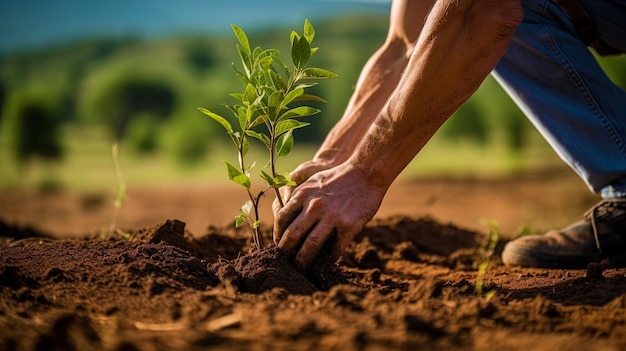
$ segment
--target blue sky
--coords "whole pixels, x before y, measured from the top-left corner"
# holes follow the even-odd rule
[[[142,0],[136,1],[120,0],[3,0],[0,3],[0,54],[18,50],[42,47],[54,43],[98,36],[131,36],[150,37],[182,33],[207,33],[223,31],[230,31],[230,24],[235,23],[245,28],[259,27],[271,25],[291,25],[303,23],[304,18],[314,19],[334,15],[359,12],[388,12],[391,0],[178,0]]]

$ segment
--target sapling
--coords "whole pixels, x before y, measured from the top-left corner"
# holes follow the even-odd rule
[[[311,58],[319,49],[311,46],[316,32],[309,20],[305,20],[302,34],[292,31],[290,35],[292,66],[284,65],[278,49],[251,48],[247,34],[238,25],[231,25],[238,42],[236,46],[242,65],[242,70],[232,63],[235,73],[245,85],[244,92],[230,94],[238,102],[234,104],[224,104],[232,114],[235,123],[231,124],[227,119],[216,113],[204,108],[198,108],[201,112],[219,123],[226,131],[237,150],[237,166],[225,160],[229,179],[245,188],[249,199],[244,203],[235,219],[236,227],[245,222],[251,227],[254,244],[258,249],[264,246],[260,231],[259,204],[266,191],[273,189],[280,207],[285,203],[279,192],[280,187],[296,185],[287,172],[277,172],[277,160],[291,153],[294,142],[293,131],[310,124],[299,119],[317,114],[321,110],[301,103],[305,101],[326,102],[320,96],[304,93],[307,89],[316,85],[316,80],[336,77],[336,74],[322,68],[308,67]],[[260,176],[266,185],[265,189],[254,195],[251,187],[251,172],[257,162],[247,163],[246,156],[250,148],[250,138],[258,140],[267,150],[268,160],[260,170]]]

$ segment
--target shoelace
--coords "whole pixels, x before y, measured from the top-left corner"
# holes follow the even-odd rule
[[[600,201],[584,214],[584,217],[589,219],[592,227],[595,242],[596,246],[600,253],[602,253],[602,249],[601,247],[597,229],[596,218],[607,215],[613,211],[615,207],[617,207],[619,202],[620,203],[626,204],[626,198],[615,198],[613,199],[608,199]]]

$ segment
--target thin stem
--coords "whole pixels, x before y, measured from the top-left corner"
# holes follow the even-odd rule
[[[273,127],[270,132],[271,136],[270,149],[270,164],[271,176],[276,179],[276,165],[275,167],[276,161],[275,148],[276,144],[275,131]],[[276,195],[276,197],[279,203],[280,208],[284,207],[284,203],[278,188],[274,187],[274,191]]]
[[[262,192],[255,198],[252,194],[248,188],[247,190],[248,196],[252,203],[254,211],[254,221],[251,223],[247,223],[250,225],[252,232],[253,240],[258,249],[260,249],[264,247],[262,236],[259,227],[254,225],[259,221],[259,203],[260,199],[264,192]],[[242,173],[246,174],[243,149],[244,141],[243,137],[238,147],[238,153],[239,165]]]
[[[253,222],[254,238],[256,243],[259,250],[263,248],[264,244],[261,231],[260,230],[260,225],[254,225],[254,223]],[[253,200],[253,205],[255,216],[255,221],[256,223],[259,219],[259,205],[260,199],[263,195],[264,192],[260,192],[256,200]]]
[[[120,148],[119,144],[115,143],[112,148],[112,156],[115,170],[118,181],[118,193],[114,205],[114,211],[110,225],[109,232],[110,236],[117,228],[117,221],[119,212],[125,201],[126,193],[126,185],[122,171],[120,159],[119,154]]]

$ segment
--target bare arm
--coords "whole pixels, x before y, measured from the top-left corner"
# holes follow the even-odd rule
[[[315,174],[309,180],[297,187],[284,208],[277,213],[274,230],[280,238],[279,247],[295,253],[295,263],[306,268],[317,255],[326,241],[334,235],[333,251],[336,256],[342,253],[352,239],[375,214],[388,188],[400,172],[421,149],[441,125],[477,88],[503,55],[523,14],[519,0],[438,0],[430,12],[406,67],[396,87],[361,140],[352,156],[345,162],[333,168]]]
[[[447,118],[471,96],[504,54],[522,14],[518,1],[487,0],[483,1],[437,1],[422,32],[398,87],[372,125],[350,161],[377,188],[386,189],[396,177],[421,149]]]
[[[353,152],[357,145],[381,110],[396,87],[406,67],[418,36],[421,31],[434,0],[419,1],[401,0],[393,2],[391,10],[389,29],[385,42],[370,58],[362,70],[351,98],[341,119],[330,132],[312,160],[329,166],[335,166],[347,160]],[[302,181],[306,179],[297,179]]]

